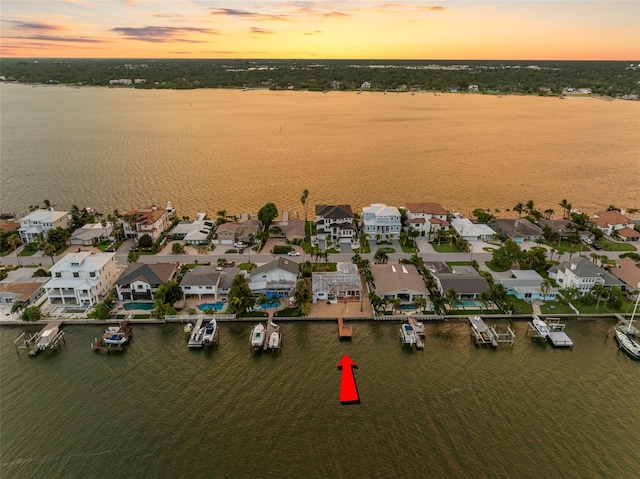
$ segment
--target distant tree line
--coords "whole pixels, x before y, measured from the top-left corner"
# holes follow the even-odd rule
[[[145,79],[132,87],[142,88],[192,89],[197,88],[260,88],[322,91],[329,90],[358,90],[364,82],[369,82],[372,90],[419,89],[433,91],[447,91],[454,86],[465,92],[470,85],[478,85],[478,92],[548,95],[559,95],[565,87],[590,88],[595,95],[615,96],[637,94],[640,90],[640,68],[627,62],[611,61],[428,61],[296,60],[201,60],[163,59],[159,60],[87,59],[5,59],[0,61],[0,74],[8,81],[78,85],[109,86],[110,80],[125,79]]]

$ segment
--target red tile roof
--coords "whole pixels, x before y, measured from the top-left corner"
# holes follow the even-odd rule
[[[606,211],[596,212],[590,219],[591,222],[602,228],[606,228],[611,225],[627,224],[632,223],[632,220],[624,215],[622,215],[619,211],[613,210],[615,211]]]

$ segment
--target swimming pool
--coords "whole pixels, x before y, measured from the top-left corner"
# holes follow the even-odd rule
[[[263,309],[277,308],[281,306],[283,304],[278,300],[271,300],[270,302],[259,305],[258,306],[257,302],[253,309]]]
[[[197,306],[197,307],[200,311],[204,311],[209,310],[219,311],[225,308],[226,304],[226,303],[221,302],[218,302],[214,303],[204,303]]]
[[[485,306],[485,303],[479,300],[463,300],[461,301],[457,301],[456,304],[457,307],[478,308],[479,309]]]
[[[126,311],[135,310],[146,310],[148,311],[154,309],[154,303],[152,302],[139,302],[133,301],[135,302],[129,302],[124,304],[124,308]]]

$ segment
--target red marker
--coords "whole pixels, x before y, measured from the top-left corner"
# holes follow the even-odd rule
[[[357,368],[357,365],[345,354],[337,365],[337,368],[342,371],[340,393],[340,401],[342,405],[355,404],[359,404],[360,400],[353,371],[353,368]]]

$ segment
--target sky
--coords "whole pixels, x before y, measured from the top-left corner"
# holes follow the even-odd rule
[[[576,0],[433,1],[393,0],[382,2],[358,0],[291,1],[265,0],[0,0],[0,57],[105,58],[252,58],[349,59],[501,59],[526,60],[640,60],[640,0],[619,1],[615,0],[584,1]]]

